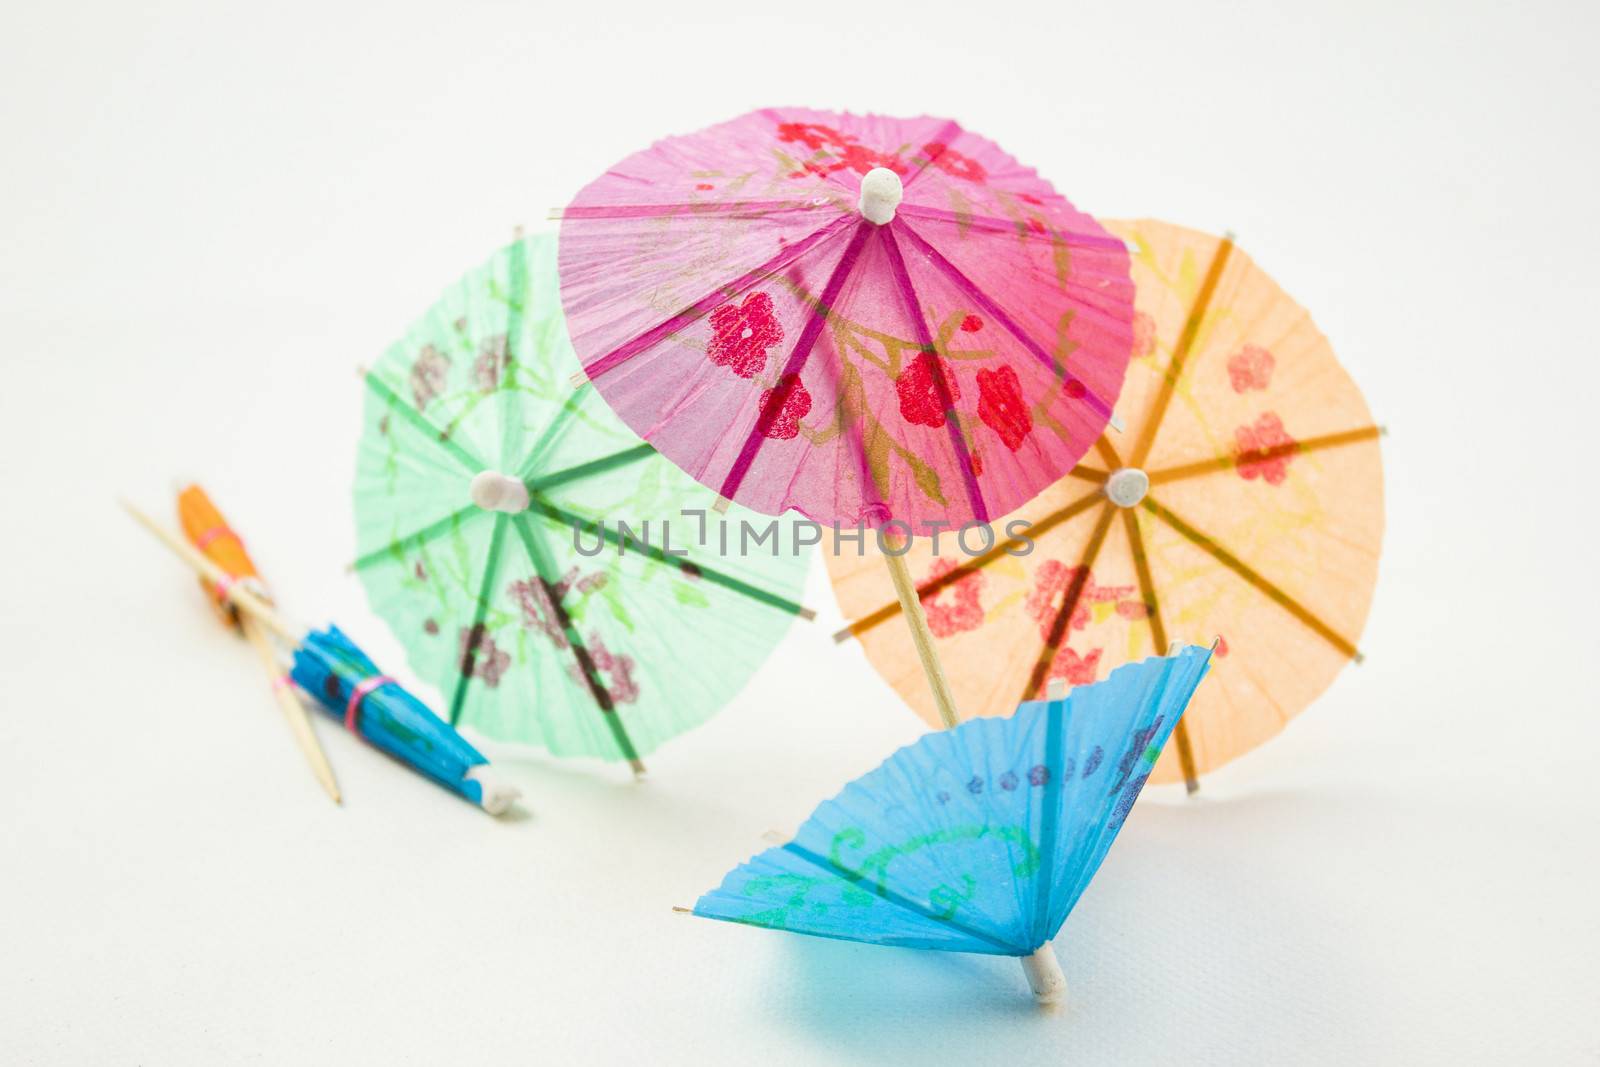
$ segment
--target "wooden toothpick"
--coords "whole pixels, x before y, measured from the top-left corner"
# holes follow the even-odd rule
[[[196,571],[222,590],[226,600],[254,618],[275,634],[296,647],[300,644],[301,635],[275,611],[273,607],[250,590],[245,582],[238,581],[184,539],[163,526],[126,500],[120,500],[120,504],[130,515]]]
[[[885,535],[884,555],[903,614],[906,618],[913,642],[931,690],[943,726],[947,729],[954,728],[960,721],[953,695],[935,647],[922,605],[904,557],[909,547],[909,540],[896,531]]]
[[[268,632],[256,618],[247,616],[240,620],[241,628],[267,671],[275,697],[295,739],[318,781],[335,803],[342,803],[342,797],[330,764],[314,733],[307,710],[296,695],[287,675],[282,670]]]

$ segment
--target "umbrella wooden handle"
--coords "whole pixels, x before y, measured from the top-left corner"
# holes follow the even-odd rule
[[[282,670],[268,633],[261,622],[252,616],[248,616],[240,621],[243,632],[256,652],[271,679],[274,695],[297,742],[318,781],[335,803],[343,803],[332,768],[314,733],[307,710],[295,694]]]
[[[941,721],[946,729],[954,728],[961,721],[930,630],[913,580],[904,559],[906,540],[894,533],[885,532],[885,558],[903,614],[907,620],[915,648],[930,686]]]
[[[1066,994],[1066,980],[1050,941],[1046,942],[1032,954],[1020,959],[1037,1004],[1043,1007],[1058,1005]]]
[[[297,648],[300,642],[298,633],[264,600],[251,591],[244,583],[236,581],[224,570],[181,537],[164,527],[126,500],[121,500],[121,505],[130,515],[202,576],[225,590],[226,599],[257,620],[274,633]]]

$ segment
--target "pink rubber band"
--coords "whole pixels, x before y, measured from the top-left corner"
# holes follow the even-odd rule
[[[394,683],[394,678],[384,675],[368,677],[357,685],[353,691],[346,708],[344,722],[347,729],[354,733],[359,733],[357,726],[357,715],[362,701],[373,691],[385,685]]]
[[[225,603],[229,602],[229,594],[231,590],[239,581],[237,577],[226,574],[215,582],[215,592],[219,600]]]
[[[292,683],[291,675],[283,674],[272,679],[271,686],[274,691],[280,690],[289,687]]]
[[[243,543],[232,529],[225,525],[217,525],[206,530],[197,535],[192,539],[195,546],[203,551],[216,540],[225,537],[231,537],[243,547]]]

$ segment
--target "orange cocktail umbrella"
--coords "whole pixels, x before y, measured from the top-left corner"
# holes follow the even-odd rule
[[[1228,239],[1149,220],[1105,224],[1131,246],[1136,294],[1135,354],[1117,410],[1127,430],[1104,435],[1084,463],[996,527],[1020,536],[987,546],[974,532],[962,546],[953,535],[916,541],[907,560],[958,703],[968,715],[1006,713],[1020,700],[1038,698],[1050,676],[1087,685],[1122,663],[1166,651],[1170,640],[1218,641],[1211,684],[1198,693],[1151,780],[1190,783],[1271,737],[1324,690],[1356,650],[1374,587],[1383,526],[1379,433],[1359,391],[1307,314]],[[900,610],[869,545],[866,556],[833,555],[828,566],[842,608],[869,659],[926,721],[937,721],[903,627],[880,625]]]
[[[305,708],[292,690],[290,679],[279,664],[271,636],[259,621],[242,613],[228,600],[226,588],[203,578],[199,580],[225,622],[237,628],[248,639],[266,669],[274,696],[317,780],[336,803],[342,801],[334,773],[314,733]],[[233,582],[244,586],[269,603],[271,599],[243,542],[201,487],[191,484],[178,493],[177,508],[180,523],[189,542],[224,571]]]

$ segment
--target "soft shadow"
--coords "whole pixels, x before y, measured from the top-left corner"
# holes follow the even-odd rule
[[[1329,925],[1329,903],[1339,904],[1341,891],[1330,870],[1315,877],[1318,827],[1332,820],[1382,821],[1387,808],[1378,798],[1289,791],[1185,798],[1180,789],[1174,799],[1141,804],[1054,942],[1069,984],[1065,1007],[1051,1013],[1034,1006],[1018,960],[891,948],[788,936],[761,1003],[787,1031],[831,1060],[848,1063],[991,1061],[1013,1055],[1023,1061],[1116,1058],[1142,1062],[1170,1058],[1174,1048],[1223,1057],[1247,1028],[1254,1047],[1292,1058],[1309,1046],[1358,1057],[1375,1051],[1365,1043],[1395,1024],[1392,1006],[1380,1002],[1371,980],[1384,964]],[[1362,1017],[1364,1038],[1338,1023],[1343,1012]]]

